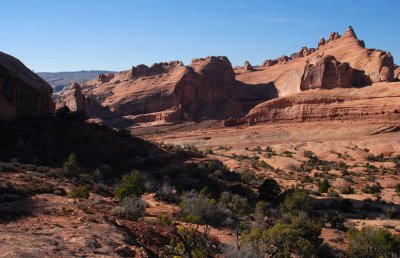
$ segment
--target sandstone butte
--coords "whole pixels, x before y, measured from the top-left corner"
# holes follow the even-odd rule
[[[358,87],[397,80],[400,72],[389,52],[365,48],[364,42],[358,39],[353,29],[349,27],[341,37],[337,32],[330,34],[328,39],[321,39],[318,43],[318,48],[310,48],[304,47],[297,53],[272,60],[266,60],[262,66],[253,66],[247,61],[240,67],[233,68],[227,57],[211,57],[195,59],[187,66],[178,61],[159,63],[151,66],[139,65],[129,70],[110,74],[102,74],[96,79],[73,87],[62,95],[56,107],[68,106],[73,110],[85,110],[88,115],[102,120],[112,125],[120,125],[127,121],[133,123],[162,122],[179,122],[184,120],[227,119],[224,125],[249,124],[273,121],[301,121],[323,119],[352,119],[364,117],[370,113],[395,112],[372,107],[357,107],[357,103],[347,101],[354,100],[356,94],[358,99],[367,99],[365,94],[372,94],[377,91],[356,90],[350,95],[344,90],[338,93],[341,97],[330,96],[334,91],[313,91],[304,95],[300,93],[314,89],[326,89]],[[350,106],[355,105],[354,109],[348,107],[342,109],[333,105],[326,107],[322,110],[318,106],[326,100],[329,105],[333,100]],[[306,109],[312,109],[315,114],[311,115]]]
[[[34,116],[45,116],[53,113],[54,109],[54,105],[52,99],[52,89],[50,85],[29,69],[21,62],[17,59],[0,51],[0,121],[8,121],[19,117]]]
[[[395,86],[388,88],[387,82],[398,80],[400,75],[400,68],[394,64],[393,58],[389,52],[365,48],[364,42],[358,39],[353,29],[349,27],[341,37],[337,32],[330,34],[328,39],[320,39],[317,49],[304,47],[297,53],[265,61],[261,66],[252,66],[247,60],[243,67],[233,68],[228,58],[222,56],[193,59],[191,64],[186,66],[180,61],[158,63],[151,66],[139,65],[128,70],[116,73],[98,75],[97,79],[80,84],[74,84],[66,91],[56,98],[56,109],[66,106],[73,111],[84,112],[92,118],[96,118],[110,125],[127,126],[137,123],[159,122],[176,123],[187,120],[222,119],[226,126],[276,121],[300,121],[334,119],[354,119],[370,117],[396,118],[399,111],[396,106],[399,90]],[[0,120],[8,120],[23,116],[47,115],[53,113],[53,104],[51,100],[51,87],[16,59],[5,54],[0,54],[1,75]],[[372,87],[362,87],[368,85],[376,85]]]

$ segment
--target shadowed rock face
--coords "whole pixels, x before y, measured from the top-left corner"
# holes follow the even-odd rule
[[[0,121],[4,121],[13,120],[19,117],[40,116],[46,116],[53,113],[54,109],[54,105],[51,98],[52,92],[51,86],[37,75],[30,70],[21,62],[15,58],[0,51]]]

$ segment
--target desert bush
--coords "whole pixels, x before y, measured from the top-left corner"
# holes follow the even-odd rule
[[[280,205],[280,209],[282,213],[287,213],[295,215],[299,213],[300,212],[311,213],[310,198],[307,192],[303,190],[299,190],[295,189],[297,190],[290,190],[283,195],[285,195],[285,199],[284,200]]]
[[[209,227],[205,227],[204,231],[200,232],[197,228],[187,228],[182,226],[178,226],[173,228],[172,233],[175,237],[171,239],[171,243],[166,246],[166,251],[167,257],[190,257],[194,258],[207,257],[216,257],[217,254],[220,253],[220,246],[216,242],[211,239],[210,235],[210,231]]]
[[[239,249],[235,246],[225,246],[222,251],[222,253],[223,257],[236,258],[248,258],[246,257],[253,258],[265,258],[265,257],[264,253],[260,250],[255,248],[249,244],[242,244]]]
[[[85,199],[89,198],[90,188],[90,186],[88,185],[82,185],[80,186],[71,188],[70,192],[68,194],[69,197],[72,198],[85,198]]]
[[[207,164],[208,171],[209,170],[211,172],[213,172],[217,170],[222,169],[223,166],[219,161],[213,160],[211,161]]]
[[[241,237],[241,245],[250,245],[253,249],[262,251],[266,256],[281,257],[315,257],[319,246],[322,241],[319,237],[321,232],[322,226],[321,224],[316,222],[311,219],[303,212],[299,212],[297,216],[291,216],[286,220],[280,220],[267,230],[262,230],[256,227],[244,232]]]
[[[181,200],[180,206],[182,209],[183,215],[182,219],[187,222],[198,224],[205,224],[217,226],[221,226],[227,218],[232,216],[231,212],[223,209],[219,206],[216,200],[200,194],[193,190],[192,191],[183,193],[181,197],[182,201]]]
[[[140,173],[138,170],[131,170],[133,171],[128,174],[124,175],[122,178],[121,184],[115,189],[115,197],[121,200],[127,197],[134,196],[141,196],[145,191],[145,179]]]
[[[123,218],[127,219],[136,220],[139,218],[143,217],[145,214],[145,208],[148,207],[148,204],[140,199],[136,197],[127,197],[122,200],[117,206],[112,209],[111,213],[119,218]]]
[[[372,185],[366,185],[363,189],[362,187],[362,191],[365,193],[372,194],[380,193],[382,189],[381,185],[378,183],[376,183]]]
[[[251,208],[247,199],[244,197],[237,194],[233,194],[229,192],[223,192],[218,203],[219,207],[223,207],[223,208],[231,210],[233,214],[240,216],[248,215],[251,211]]]
[[[326,179],[325,179],[319,184],[319,188],[318,188],[320,193],[327,193],[329,189],[331,186],[328,180]]]
[[[315,153],[309,150],[305,150],[307,151],[304,151],[303,156],[309,159],[315,158],[316,157]]]
[[[286,150],[282,153],[282,157],[283,156],[287,157],[292,158],[294,153],[290,151]]]
[[[339,193],[336,191],[331,187],[328,189],[328,193],[327,196],[330,197],[339,197]]]
[[[56,195],[63,196],[67,195],[67,193],[65,189],[63,188],[57,188],[55,189],[54,190],[54,194]]]
[[[399,254],[400,250],[400,237],[392,234],[386,229],[380,228],[365,227],[360,230],[354,228],[349,230],[347,233],[348,240],[349,242],[347,250],[347,255],[351,258],[364,258],[387,257],[396,257],[393,255]]]
[[[400,193],[400,183],[399,183],[395,185],[395,191],[396,193]]]
[[[247,170],[242,171],[240,175],[242,181],[249,184],[250,183],[254,182],[257,179],[256,174],[253,170],[249,169],[245,169]]]
[[[166,202],[175,203],[178,201],[177,196],[176,196],[174,187],[165,182],[164,182],[162,186],[160,187],[156,193],[155,197],[160,200]]]
[[[272,203],[275,203],[278,199],[279,196],[281,192],[281,188],[275,179],[271,178],[267,178],[269,179],[264,180],[264,182],[260,185],[258,189],[259,199],[262,200]]]
[[[391,219],[395,218],[397,214],[397,211],[395,207],[391,206],[389,207],[385,207],[384,210],[386,218]]]
[[[76,176],[79,174],[80,170],[80,165],[78,159],[78,158],[75,153],[71,153],[66,161],[64,162],[63,167],[64,173],[68,176]]]
[[[332,213],[330,213],[325,215],[325,221],[330,224],[330,225],[332,228],[341,229],[345,229],[344,224],[346,220],[345,219],[340,213],[336,212]]]
[[[354,189],[350,186],[345,186],[340,188],[340,193],[343,194],[354,194]]]
[[[380,154],[376,156],[372,154],[368,155],[367,160],[371,162],[385,162],[390,160],[386,158],[385,158],[383,153]]]
[[[162,225],[163,225],[167,226],[172,225],[173,221],[168,215],[164,214],[159,214],[157,217],[158,222]]]

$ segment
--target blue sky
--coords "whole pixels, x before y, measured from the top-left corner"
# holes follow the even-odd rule
[[[212,55],[227,55],[233,65],[241,65],[247,59],[253,64],[259,64],[268,58],[273,58],[298,51],[302,46],[315,47],[321,37],[327,37],[331,31],[338,31],[341,35],[348,25],[352,25],[360,39],[365,40],[367,47],[383,49],[391,52],[397,62],[400,63],[400,36],[398,24],[400,0],[323,0],[314,1],[225,0],[74,0],[14,0],[1,2],[0,29],[0,50],[18,58],[36,72],[51,71],[65,71],[99,69],[114,70],[124,70],[141,63],[149,65],[156,62],[175,60],[180,60],[187,64],[194,58]]]

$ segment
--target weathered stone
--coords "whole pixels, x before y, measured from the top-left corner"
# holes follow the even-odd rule
[[[354,72],[348,63],[341,63],[336,60],[334,56],[324,56],[313,64],[309,64],[305,66],[304,71],[301,82],[300,89],[304,90],[316,88],[333,88],[337,87],[352,86],[354,82]]]
[[[21,62],[17,59],[0,51],[0,121],[12,120],[21,117],[47,116],[54,112],[54,105],[51,96],[53,91],[50,85],[29,69]]]

